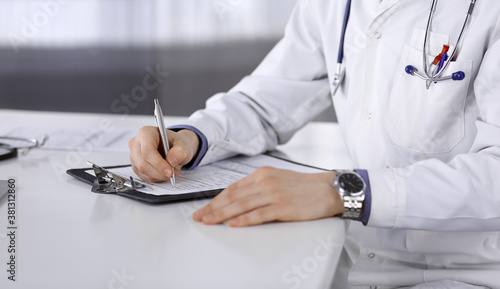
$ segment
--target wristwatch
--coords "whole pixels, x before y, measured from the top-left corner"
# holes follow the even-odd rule
[[[342,217],[348,219],[359,219],[363,211],[365,196],[366,185],[364,180],[357,172],[353,171],[335,171],[336,175],[334,182],[334,186],[338,191],[343,201],[344,207],[344,212]]]

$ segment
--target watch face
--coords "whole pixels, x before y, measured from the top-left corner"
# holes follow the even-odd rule
[[[346,192],[353,193],[357,193],[362,191],[364,187],[364,184],[361,178],[356,175],[351,173],[346,173],[341,175],[340,175],[338,180],[340,185]]]

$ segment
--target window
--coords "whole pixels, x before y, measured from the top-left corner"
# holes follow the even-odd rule
[[[0,0],[0,17],[2,23],[0,27],[0,46],[11,47],[15,49],[45,47],[66,48],[92,46],[130,47],[159,46],[200,45],[221,42],[262,39],[274,39],[280,37],[295,1],[291,0],[146,0],[142,1],[118,0]]]

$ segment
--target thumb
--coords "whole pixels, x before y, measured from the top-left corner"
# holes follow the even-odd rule
[[[194,141],[187,135],[186,131],[182,130],[183,131],[177,132],[168,131],[169,141],[171,145],[171,148],[167,154],[166,159],[171,165],[175,168],[179,166],[179,168],[184,165],[188,164],[192,159],[196,153],[198,144]],[[195,135],[196,141],[198,137]]]
[[[181,143],[183,142],[174,142],[174,144],[167,154],[166,159],[170,164],[174,168],[180,165],[181,166],[186,164],[189,163],[192,157],[188,154],[188,150],[186,146]]]

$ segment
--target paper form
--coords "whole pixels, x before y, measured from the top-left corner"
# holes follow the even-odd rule
[[[240,156],[199,167],[192,170],[182,170],[180,176],[176,180],[176,186],[174,189],[169,182],[157,183],[147,183],[152,189],[138,189],[138,191],[154,195],[172,195],[199,192],[218,189],[222,189],[250,174],[261,166],[269,166],[282,169],[286,169],[306,173],[312,173],[325,172],[323,170],[293,163],[270,156],[266,155],[258,155],[250,157]],[[114,173],[127,178],[131,176],[135,179],[140,180],[140,178],[135,174],[130,166],[129,167],[119,168],[108,170]]]

